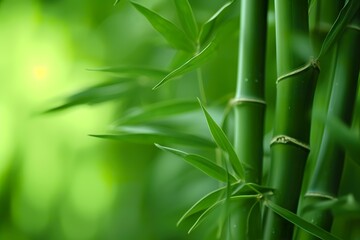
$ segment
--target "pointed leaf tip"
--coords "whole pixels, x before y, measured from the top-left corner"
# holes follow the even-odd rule
[[[210,43],[205,47],[201,50],[201,51],[197,53],[183,64],[181,65],[177,68],[173,70],[167,75],[157,84],[153,87],[153,90],[155,90],[167,82],[186,73],[191,72],[191,71],[200,67],[208,60],[211,55],[211,54],[215,52],[215,43]]]
[[[206,119],[208,127],[212,136],[218,147],[227,153],[229,157],[230,162],[233,168],[237,175],[240,179],[244,179],[244,168],[243,163],[241,163],[231,143],[226,135],[219,125],[218,125],[205,108],[202,104],[200,100],[198,99],[200,105],[202,109]]]
[[[130,3],[145,17],[155,30],[161,34],[172,47],[183,50],[187,52],[194,52],[195,48],[195,43],[188,38],[188,36],[173,23],[159,15],[155,12],[135,2],[131,1]]]
[[[290,211],[266,199],[265,203],[267,207],[268,207],[277,214],[279,215],[290,222],[312,235],[324,240],[340,240],[337,237],[321,228],[307,221]]]
[[[223,182],[227,182],[228,180],[233,183],[234,182],[236,182],[236,178],[232,175],[229,173],[222,167],[214,163],[214,162],[207,158],[199,155],[188,153],[177,149],[164,146],[157,144],[155,144],[155,146],[162,150],[173,154],[180,157],[187,162],[207,175],[219,181]]]

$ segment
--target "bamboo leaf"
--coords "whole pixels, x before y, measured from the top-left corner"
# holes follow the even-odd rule
[[[244,179],[244,169],[232,145],[226,135],[223,131],[212,118],[205,108],[201,103],[199,99],[199,101],[200,105],[203,111],[207,121],[208,126],[210,130],[212,136],[216,143],[219,148],[228,153],[230,162],[236,173],[240,178],[240,179]]]
[[[212,206],[217,202],[221,200],[232,199],[232,200],[242,198],[242,196],[250,196],[254,197],[259,195],[259,192],[266,193],[272,191],[273,189],[265,187],[255,184],[244,183],[239,181],[239,182],[232,183],[213,191],[206,195],[194,204],[181,218],[176,225],[180,225],[184,221],[195,214],[202,215],[204,211]],[[258,189],[255,192],[254,189]]]
[[[225,186],[211,192],[206,195],[194,204],[180,219],[176,225],[180,225],[184,220],[197,213],[205,211],[207,209],[213,205],[218,201],[223,198],[224,198],[227,190],[227,186]],[[243,184],[245,183],[238,182],[236,183],[231,184],[231,190],[232,192],[245,185]]]
[[[218,165],[214,163],[210,160],[204,157],[198,155],[192,154],[187,153],[173,148],[162,146],[158,144],[155,144],[158,148],[176,155],[179,156],[189,163],[203,172],[209,176],[223,182],[227,182],[228,177],[230,182],[234,182],[236,181],[235,177],[230,174],[228,176],[228,172],[225,169]]]
[[[189,230],[188,233],[190,233],[203,222],[210,213],[218,207],[222,205],[227,202],[227,198],[225,198],[217,201],[203,212],[198,218]],[[253,198],[256,199],[257,197],[257,195],[241,195],[237,196],[232,196],[228,199],[231,201],[237,201],[245,199]],[[230,214],[230,211],[226,211],[227,214]]]
[[[338,240],[340,239],[330,233],[319,227],[313,224],[308,222],[287,209],[283,208],[276,204],[270,201],[265,201],[266,206],[279,215],[305,231],[321,239],[326,240]]]
[[[187,37],[183,31],[182,31],[175,25],[171,22],[145,7],[137,3],[131,1],[131,3],[140,13],[144,15],[151,24],[155,30],[157,30],[168,42],[172,46],[177,49],[180,49],[189,52],[195,52],[195,44]]]
[[[134,127],[124,126],[117,128],[117,132],[110,134],[91,134],[90,136],[101,138],[111,139],[120,141],[142,143],[148,143],[152,144],[156,142],[162,144],[178,144],[186,146],[195,146],[205,148],[213,148],[215,147],[214,143],[210,140],[202,137],[173,130],[168,128],[151,126],[138,126]]]
[[[112,81],[109,82],[90,87],[80,91],[65,98],[64,102],[58,106],[48,109],[43,113],[49,113],[58,111],[66,109],[72,107],[85,104],[89,104],[91,105],[113,100],[132,94],[132,92],[135,88],[134,84],[128,82]]]
[[[230,1],[226,3],[213,15],[203,24],[200,30],[200,43],[202,44],[208,42],[211,38],[214,35],[221,24],[222,20],[227,14],[230,8],[235,1]]]
[[[356,134],[337,118],[332,116],[329,116],[326,121],[326,123],[328,126],[330,133],[331,133],[334,140],[345,149],[353,161],[355,161],[360,167],[360,140]]]
[[[209,58],[211,54],[215,52],[215,44],[211,43],[210,44],[206,46],[203,50],[196,54],[183,64],[177,68],[172,71],[161,80],[158,84],[153,87],[153,91],[154,90],[158,88],[170,80],[174,78],[189,72],[201,66]]]
[[[154,79],[161,78],[168,74],[168,71],[166,71],[158,69],[146,68],[142,67],[124,66],[119,66],[115,67],[90,68],[86,70],[93,71],[94,71],[114,73],[118,76],[116,77],[129,78],[139,78],[144,79],[142,78],[150,79]]]
[[[185,32],[194,42],[197,41],[198,33],[198,29],[195,17],[194,16],[191,6],[188,1],[189,0],[175,0],[175,3],[180,21]]]
[[[115,125],[124,124],[131,124],[161,119],[165,117],[168,117],[196,110],[198,109],[198,102],[191,100],[172,100],[170,101],[163,102],[152,104],[154,105],[149,105],[143,108],[139,108],[133,109],[123,114],[123,117],[116,121]]]
[[[320,52],[319,57],[325,53],[339,37],[346,27],[351,21],[354,17],[357,12],[360,8],[360,1],[358,0],[346,0],[344,7],[341,10],[338,16],[326,37],[322,45]]]
[[[345,203],[341,204],[342,202],[332,207],[332,211],[335,216],[339,216],[339,215],[343,216],[346,215],[351,216],[355,216],[356,219],[359,219],[360,213],[360,205],[358,201],[356,201],[356,200],[352,194],[348,194],[350,195],[344,196],[346,198],[344,199],[338,199],[342,201],[343,200],[344,202]]]
[[[188,231],[189,234],[202,223],[205,219],[217,206],[221,205],[225,202],[223,198],[222,200],[217,201],[212,205],[203,211],[200,216],[199,216],[195,222],[190,228]]]
[[[273,194],[274,189],[269,187],[267,187],[253,183],[245,183],[243,187],[235,192],[234,191],[234,195],[242,195],[247,194],[245,195],[256,194]]]
[[[355,214],[356,212],[359,216],[360,210],[360,206],[358,202],[357,202],[352,194],[348,194],[337,199],[331,199],[315,203],[307,206],[302,210],[305,214],[306,212],[315,211],[330,210],[335,214],[341,214],[350,213]]]

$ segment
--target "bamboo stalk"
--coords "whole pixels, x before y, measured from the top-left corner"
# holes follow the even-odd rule
[[[262,175],[263,143],[263,133],[265,106],[264,93],[265,50],[266,46],[267,20],[268,0],[241,0],[239,50],[238,72],[236,94],[232,102],[234,106],[235,116],[235,137],[234,142],[235,150],[239,157],[246,167],[245,172],[245,181],[260,184]],[[237,239],[260,239],[262,235],[261,230],[261,212],[259,203],[251,202],[252,207],[239,209],[239,221],[237,231]]]
[[[310,7],[309,14],[310,35],[315,55],[319,56],[322,44],[332,25],[335,21],[343,4],[343,1],[335,0],[324,0],[326,1],[317,0],[315,6]],[[333,79],[334,69],[336,65],[336,60],[337,48],[333,47],[318,60],[321,62],[321,68],[322,70],[316,85],[316,89],[314,99],[313,108],[317,110],[320,114],[326,115],[328,107],[331,92],[332,82],[328,79]],[[321,144],[324,127],[324,123],[313,118],[311,124],[312,128],[310,136],[310,141],[311,151],[307,161],[303,184],[303,191],[307,187],[313,170],[315,166],[316,158]]]
[[[245,174],[246,181],[256,183],[261,183],[262,169],[263,146],[262,142],[263,136],[264,114],[265,109],[264,92],[265,51],[266,45],[267,11],[267,1],[261,0],[243,0],[241,7],[240,35],[239,44],[239,52],[238,73],[236,95],[233,101],[235,112],[235,148],[240,160],[250,167]]]
[[[319,70],[316,62],[311,61],[311,51],[308,27],[308,0],[275,0],[276,37],[277,57],[277,72],[278,76],[277,85],[277,94],[275,114],[274,135],[271,146],[271,161],[269,185],[275,189],[275,193],[271,200],[277,204],[293,212],[296,212],[302,181],[304,168],[309,151],[310,116],[315,84]],[[293,225],[269,210],[267,216],[264,234],[264,239],[291,239],[293,229]],[[299,40],[302,45],[299,47]]]
[[[359,56],[360,54],[360,30],[353,27],[348,27],[338,44],[338,51],[334,75],[334,79],[332,87],[331,97],[327,114],[329,116],[335,116],[349,125],[352,117],[354,103],[356,98],[356,91],[360,62]],[[304,199],[303,207],[326,200],[336,198],[339,186],[343,168],[345,155],[343,150],[334,142],[334,136],[330,136],[328,127],[326,125],[322,137],[322,141],[317,158],[314,172]],[[304,218],[321,227],[329,231],[331,228],[333,219],[330,211],[313,211],[302,214]],[[299,230],[298,239],[317,239]],[[360,12],[357,17],[357,22],[350,25],[352,26],[360,26]]]
[[[320,53],[322,44],[332,25],[335,21],[343,4],[343,1],[331,0],[324,1],[318,0],[309,8],[309,15],[310,35],[314,51],[318,57]],[[326,115],[328,107],[331,92],[332,82],[328,79],[333,79],[334,69],[336,65],[336,61],[337,47],[330,48],[329,52],[320,57],[322,71],[317,82],[314,99],[313,108],[317,109],[317,113]],[[307,161],[302,188],[302,196],[299,200],[298,214],[301,215],[301,210],[304,204],[304,196],[316,164],[316,160],[322,140],[322,137],[325,123],[313,118],[311,124],[312,128],[310,138],[311,151]],[[294,238],[302,231],[302,235],[308,234],[298,228],[297,227],[294,233]]]

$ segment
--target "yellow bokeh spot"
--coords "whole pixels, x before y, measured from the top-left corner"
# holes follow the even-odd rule
[[[35,79],[40,81],[45,79],[46,77],[47,79],[48,73],[48,68],[46,66],[42,65],[38,65],[33,67],[33,71],[32,72],[33,76]]]

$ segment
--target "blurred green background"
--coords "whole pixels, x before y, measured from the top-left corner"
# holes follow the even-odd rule
[[[112,142],[89,137],[89,133],[103,133],[116,116],[129,107],[162,97],[174,95],[196,96],[196,90],[188,91],[190,84],[180,87],[174,85],[168,90],[161,91],[157,96],[148,87],[138,91],[132,98],[93,106],[81,106],[58,113],[44,115],[38,114],[65,96],[85,87],[105,81],[114,77],[109,74],[86,71],[87,68],[118,65],[122,64],[167,67],[175,52],[127,2],[122,2],[114,8],[112,0],[103,1],[93,0],[40,0],[0,0],[0,69],[1,73],[0,102],[0,238],[13,240],[40,239],[200,239],[201,229],[189,237],[186,227],[176,227],[177,220],[200,197],[218,185],[177,158],[169,160],[169,155],[159,153],[151,144],[144,145]],[[224,80],[221,87],[209,88],[209,98],[215,99],[225,93],[231,94],[235,79],[236,55],[232,54],[229,59],[226,50],[222,58],[227,60],[226,72],[216,73],[209,71],[209,85],[214,84],[220,75]],[[203,9],[200,1],[192,1],[198,18],[203,22],[216,11],[223,2],[207,4],[207,9]],[[151,5],[167,16],[172,16],[174,7],[164,1],[151,1]],[[230,43],[227,48],[229,52],[236,48],[236,33],[224,42]]]
[[[121,98],[99,104],[84,105],[45,115],[39,113],[63,100],[67,96],[87,87],[117,80],[117,74],[91,71],[87,69],[109,66],[144,66],[170,70],[189,57],[177,54],[151,26],[126,0],[113,7],[114,0],[0,0],[0,233],[0,240],[55,239],[63,240],[118,239],[172,240],[181,239],[214,239],[217,233],[209,231],[217,221],[208,220],[190,235],[186,234],[189,226],[176,227],[176,223],[189,207],[207,193],[219,187],[218,183],[179,159],[159,151],[151,144],[139,144],[110,141],[91,137],[87,134],[105,133],[116,119],[129,109],[169,99],[195,99],[199,95],[195,72],[184,75],[180,81],[173,81],[156,91],[150,90],[160,79],[141,79],[134,89]],[[225,103],[234,95],[237,70],[238,12],[232,12],[227,21],[219,30],[219,43],[216,58],[211,58],[203,67],[203,78],[210,112],[217,120],[221,119]],[[266,84],[267,111],[265,127],[265,141],[270,141],[275,99],[276,78],[273,6],[271,2],[268,17],[268,34]],[[184,123],[172,126],[182,131],[204,135],[209,134],[200,110],[177,121]],[[189,0],[200,25],[210,18],[226,1]],[[178,24],[173,1],[156,0],[139,2]],[[353,179],[358,179],[359,168],[349,162],[345,172],[353,171],[344,181],[342,189],[343,194],[351,192],[358,196],[360,191],[346,188]],[[269,146],[265,143],[265,178],[267,174]],[[112,95],[105,89],[104,95]],[[172,121],[166,121],[171,127]]]

